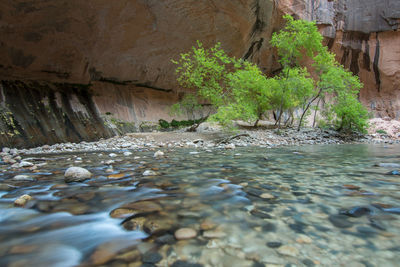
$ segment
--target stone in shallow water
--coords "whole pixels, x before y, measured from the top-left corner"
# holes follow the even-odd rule
[[[353,226],[353,223],[349,221],[348,222],[347,216],[343,215],[330,215],[328,219],[333,225],[339,228],[349,228]]]
[[[36,179],[28,175],[17,175],[13,177],[12,180],[17,181],[35,181]]]
[[[262,226],[262,230],[265,232],[274,232],[276,231],[276,227],[273,223],[269,223],[269,222],[263,225]]]
[[[279,254],[283,255],[288,256],[296,257],[299,253],[298,249],[294,247],[286,245],[284,246],[282,246],[277,250]]]
[[[390,175],[400,175],[400,171],[396,170],[392,170],[394,171],[391,171],[385,174]]]
[[[210,231],[205,231],[203,234],[204,237],[207,238],[211,239],[218,238],[222,238],[226,236],[227,234],[224,232],[220,230],[208,230]]]
[[[27,205],[25,204],[33,198],[29,195],[25,194],[26,195],[23,195],[18,198],[14,201],[14,205],[17,206],[21,207]]]
[[[83,182],[83,181],[92,177],[92,173],[87,170],[87,169],[79,167],[71,167],[67,169],[64,175],[64,181],[68,183],[73,182]]]
[[[153,176],[157,175],[157,173],[151,170],[147,170],[143,172],[143,176]]]
[[[259,218],[266,219],[270,219],[273,217],[268,214],[257,210],[252,210],[250,213],[254,216]]]
[[[312,260],[308,259],[304,259],[303,261],[302,259],[302,262],[305,266],[310,267],[316,266],[315,265],[315,264]]]
[[[158,237],[155,241],[157,242],[155,243],[164,244],[173,244],[177,241],[176,240],[173,235],[169,234],[165,234],[165,235]]]
[[[146,252],[142,257],[142,262],[145,263],[149,263],[153,264],[157,263],[162,260],[162,257],[160,253],[156,252],[148,251],[150,252]]]
[[[310,244],[312,243],[312,239],[309,237],[303,234],[301,234],[297,237],[296,241],[297,243],[306,244]]]
[[[181,228],[176,231],[175,234],[174,233],[176,239],[180,240],[191,239],[196,237],[197,236],[197,232],[193,229],[189,228]]]
[[[344,210],[340,211],[340,214],[346,215],[352,217],[359,217],[370,214],[374,211],[368,207],[361,207],[357,206],[348,210]]]
[[[282,246],[282,243],[280,242],[267,242],[267,246],[271,248],[278,248]]]

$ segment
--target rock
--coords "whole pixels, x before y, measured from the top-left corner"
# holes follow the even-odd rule
[[[392,170],[394,171],[391,171],[385,174],[390,175],[400,175],[400,171],[396,170]]]
[[[315,265],[315,264],[312,260],[308,259],[304,259],[303,261],[302,259],[302,262],[305,266],[310,267],[316,266]]]
[[[87,179],[89,179],[92,177],[92,173],[87,170],[87,169],[79,167],[71,167],[67,169],[64,175],[64,181],[68,183],[73,182],[82,182]]]
[[[232,143],[230,144],[225,145],[225,147],[223,148],[228,149],[234,149],[237,147]]]
[[[217,225],[215,223],[208,219],[204,220],[200,225],[200,229],[205,231],[214,229]]]
[[[257,210],[253,210],[250,212],[253,216],[263,219],[272,219],[272,216],[267,213],[262,212],[262,211]]]
[[[197,232],[193,229],[189,228],[182,228],[175,231],[174,235],[177,240],[183,240],[195,238],[197,236]]]
[[[17,181],[35,181],[36,179],[28,175],[17,175],[13,177],[12,180]]]
[[[21,168],[32,167],[34,164],[30,162],[26,161],[22,161],[19,163],[19,167]]]
[[[32,199],[33,198],[29,195],[25,194],[26,195],[23,195],[18,198],[14,201],[14,205],[20,207],[25,206],[26,203]]]
[[[118,155],[114,153],[110,153],[109,156],[110,157],[117,157]]]
[[[349,228],[353,226],[353,222],[352,224],[349,220],[348,222],[347,216],[343,215],[330,215],[328,219],[333,225],[339,228]]]
[[[222,238],[226,236],[227,235],[226,233],[222,231],[217,229],[218,230],[212,230],[204,231],[203,233],[203,237],[210,239],[218,238]]]
[[[127,151],[122,154],[125,156],[130,156],[134,153]]]
[[[11,149],[7,147],[3,147],[2,150],[3,153],[9,153]]]
[[[294,247],[286,245],[284,246],[282,246],[277,249],[278,253],[285,256],[297,257],[299,253],[298,249]]]
[[[160,158],[164,157],[164,152],[160,151],[158,151],[154,153],[154,157],[156,158]]]
[[[173,244],[177,241],[176,240],[173,235],[169,234],[164,234],[166,235],[163,235],[159,237],[155,240],[157,242],[155,243],[164,244]]]
[[[272,194],[266,193],[262,193],[260,196],[260,198],[267,199],[274,199],[275,198]]]
[[[348,184],[344,184],[346,185],[343,185],[343,187],[349,190],[360,190],[361,188],[361,187],[353,185]]]
[[[154,171],[150,170],[147,170],[143,172],[143,176],[154,176],[158,174]]]
[[[271,248],[278,248],[282,246],[282,243],[280,242],[267,242],[267,246]]]
[[[144,217],[136,217],[127,221],[122,224],[123,226],[126,230],[135,231],[144,231],[144,226],[146,222],[146,218]]]
[[[203,265],[201,264],[195,263],[191,263],[186,261],[178,260],[179,261],[175,261],[171,266],[172,267],[203,267]]]
[[[144,263],[148,263],[153,264],[157,263],[162,260],[162,257],[160,253],[156,252],[148,251],[150,252],[146,252],[142,257],[142,262]]]
[[[309,237],[303,234],[302,234],[298,235],[298,236],[296,240],[297,243],[304,244],[310,244],[312,243],[312,239]]]
[[[342,210],[341,209],[340,214],[346,215],[352,217],[359,217],[370,214],[373,212],[369,207],[360,207],[356,206],[348,210]]]

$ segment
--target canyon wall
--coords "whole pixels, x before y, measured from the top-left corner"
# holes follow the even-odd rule
[[[399,32],[400,2],[395,0],[378,1],[344,0],[335,1],[321,0],[205,0],[120,0],[116,1],[98,0],[83,1],[77,0],[0,0],[0,144],[12,146],[31,146],[66,141],[92,140],[102,137],[108,137],[120,132],[138,130],[143,122],[170,119],[167,109],[185,93],[176,84],[172,60],[187,50],[199,40],[209,47],[219,41],[228,55],[244,58],[259,64],[263,71],[270,73],[279,68],[269,42],[272,32],[282,27],[282,13],[290,13],[299,18],[316,20],[330,47],[338,56],[338,60],[360,76],[365,85],[359,97],[377,116],[399,118],[400,38]]]

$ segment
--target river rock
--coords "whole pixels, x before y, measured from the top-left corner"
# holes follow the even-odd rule
[[[164,152],[160,151],[158,151],[154,153],[154,157],[156,158],[160,158],[164,157]]]
[[[87,169],[79,167],[71,167],[67,169],[64,175],[64,181],[68,183],[73,182],[82,182],[87,179],[89,179],[92,177],[92,173],[87,170]]]
[[[35,181],[36,179],[28,175],[17,175],[13,177],[12,180],[17,181]]]
[[[110,157],[117,157],[118,155],[114,153],[110,153],[109,156]]]
[[[278,248],[282,246],[282,243],[280,242],[267,242],[267,246],[271,248]]]
[[[154,171],[150,170],[147,170],[143,172],[143,176],[154,176],[158,174]]]
[[[296,240],[297,243],[304,244],[310,244],[312,243],[312,239],[309,237],[303,234],[302,234],[298,235],[298,236]]]
[[[216,229],[217,230],[212,230],[204,231],[203,236],[204,237],[210,239],[218,238],[222,238],[226,236],[227,234],[224,232],[220,230]]]
[[[193,229],[191,228],[182,228],[175,231],[174,235],[177,240],[182,240],[195,238],[197,236],[197,232]]]
[[[285,256],[289,256],[294,257],[298,256],[299,252],[297,248],[291,246],[285,245],[286,246],[282,246],[277,249],[278,253]]]
[[[21,161],[19,164],[19,168],[21,168],[32,167],[34,164],[30,162],[26,161]]]
[[[29,195],[25,194],[26,195],[23,195],[18,198],[14,201],[14,205],[20,207],[25,206],[26,203],[32,199],[33,198]]]
[[[153,264],[157,263],[162,260],[162,257],[160,253],[156,252],[148,251],[150,252],[146,252],[142,257],[142,262],[144,263],[148,263]]]
[[[127,151],[122,154],[125,156],[130,156],[134,153]]]
[[[388,168],[400,168],[400,164],[396,163],[379,163],[375,166],[381,167]]]
[[[232,143],[230,144],[225,145],[225,149],[235,149],[236,148],[235,144]]]
[[[262,193],[260,196],[260,198],[267,199],[274,199],[275,198],[272,194],[266,193]]]
[[[348,222],[347,216],[343,215],[330,215],[328,219],[333,225],[339,228],[348,228],[352,227],[353,223],[349,221]]]

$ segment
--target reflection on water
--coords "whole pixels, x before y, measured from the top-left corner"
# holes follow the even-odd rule
[[[130,157],[123,156],[122,151],[111,163],[107,153],[65,154],[61,156],[66,160],[50,161],[33,174],[25,170],[24,174],[35,177],[37,181],[12,181],[17,173],[3,165],[0,180],[0,266],[61,266],[113,264],[139,266],[249,266],[294,264],[300,266],[396,266],[400,258],[400,176],[387,174],[400,168],[400,146],[352,145],[331,145],[272,149],[252,148],[207,151],[201,150],[196,154],[187,149],[164,150],[166,157],[159,159],[152,158],[154,151],[137,151]],[[63,173],[69,165],[83,166],[93,172],[95,177],[82,183],[64,184]],[[15,208],[12,203],[22,194],[29,194],[34,198],[23,208]],[[173,234],[180,228],[194,229],[197,236],[184,240]],[[144,170],[152,170],[156,176],[142,176]],[[61,155],[44,155],[41,158],[55,158]],[[76,157],[82,158],[82,163],[73,163]]]

